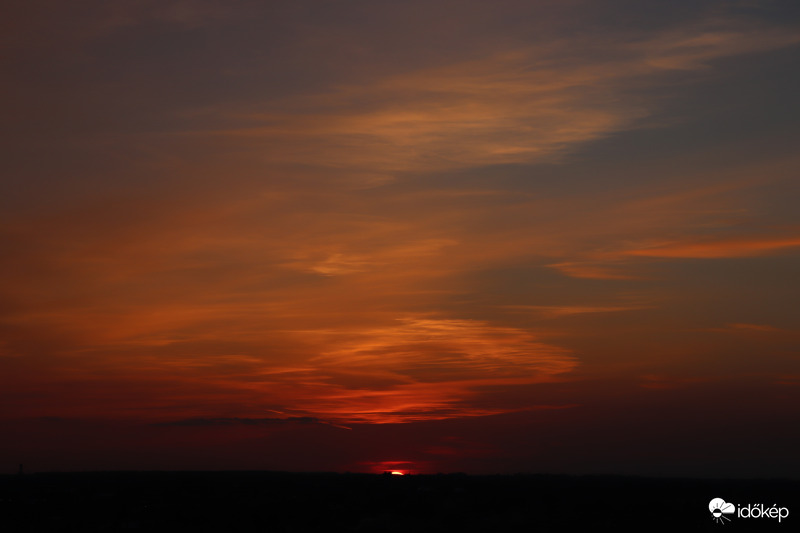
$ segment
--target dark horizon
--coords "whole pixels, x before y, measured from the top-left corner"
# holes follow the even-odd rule
[[[666,480],[605,476],[499,476],[437,475],[401,476],[369,474],[258,472],[134,472],[55,473],[41,476],[0,476],[0,523],[9,531],[94,531],[117,530],[168,531],[190,528],[195,531],[443,531],[517,531],[521,529],[612,526],[618,528],[638,528],[645,522],[649,531],[701,530],[718,527],[721,519],[709,512],[709,499],[725,495],[725,500],[747,508],[754,501],[768,501],[786,511],[785,505],[796,502],[800,483],[783,481],[701,480]],[[737,528],[752,531],[791,527],[795,520],[790,511],[778,521],[731,516]]]
[[[733,483],[752,487],[751,483],[772,482],[783,483],[800,489],[800,477],[698,477],[673,475],[651,476],[632,474],[595,473],[591,474],[572,474],[524,471],[509,473],[492,473],[472,474],[465,472],[419,472],[410,470],[396,471],[390,470],[380,471],[317,471],[313,470],[301,471],[254,469],[230,469],[208,470],[176,469],[138,469],[119,470],[109,469],[81,470],[48,470],[38,471],[24,468],[20,472],[18,464],[15,473],[0,473],[0,478],[10,481],[14,479],[57,476],[130,475],[206,475],[210,476],[231,474],[235,475],[318,476],[379,476],[437,478],[506,478],[575,479],[638,480],[657,483],[661,482],[714,483]]]

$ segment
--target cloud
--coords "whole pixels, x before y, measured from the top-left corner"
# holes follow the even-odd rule
[[[574,38],[492,52],[489,56],[454,60],[449,64],[392,74],[358,83],[333,85],[321,94],[305,94],[240,110],[218,108],[216,120],[221,124],[237,123],[239,127],[198,130],[185,134],[214,137],[216,142],[250,146],[261,151],[274,163],[312,164],[367,173],[429,172],[478,166],[549,161],[577,146],[621,131],[643,127],[660,104],[655,99],[643,97],[643,88],[663,83],[662,76],[671,72],[701,68],[718,59],[786,47],[800,42],[796,33],[774,28],[753,27],[721,20],[690,25],[650,35],[631,34],[626,36]]]
[[[722,240],[701,239],[690,234],[681,239],[665,241],[655,238],[645,238],[634,248],[625,248],[626,243],[621,238],[617,250],[587,251],[575,253],[575,260],[548,264],[547,266],[571,277],[604,280],[645,280],[650,276],[642,273],[642,265],[661,260],[676,259],[728,259],[766,256],[793,252],[800,244],[800,238],[765,235],[759,238],[729,238]]]
[[[299,425],[316,424],[333,425],[345,429],[351,429],[340,425],[313,417],[262,418],[222,417],[224,418],[193,418],[159,423],[153,425],[161,426],[199,427],[220,426],[275,426],[301,424]]]
[[[656,243],[643,248],[624,251],[624,255],[661,258],[700,258],[704,259],[723,258],[751,257],[783,252],[783,251],[800,246],[800,237],[778,237],[766,236],[759,239],[747,238],[730,239],[718,241]]]
[[[717,259],[767,256],[792,253],[800,244],[794,225],[784,224],[778,216],[755,204],[765,201],[772,191],[788,180],[787,170],[797,164],[795,157],[782,161],[773,161],[760,167],[717,169],[714,175],[692,174],[665,189],[663,184],[609,194],[594,205],[582,207],[581,213],[572,216],[582,224],[568,236],[561,234],[568,245],[550,250],[549,255],[560,258],[545,265],[569,277],[588,279],[646,281],[662,275],[653,265],[676,259]],[[698,180],[706,181],[701,187],[690,183]]]
[[[671,29],[642,43],[647,64],[659,69],[672,70],[689,70],[708,67],[709,63],[721,58],[745,54],[750,54],[790,46],[800,42],[800,38],[788,31],[771,28],[745,25],[732,19],[710,19],[685,26]]]
[[[789,386],[800,386],[800,374],[793,375],[789,374],[790,375],[784,375],[777,378],[775,382],[780,385]]]
[[[549,264],[548,267],[553,268],[570,277],[579,278],[609,280],[624,280],[639,279],[639,276],[623,271],[621,265],[610,262],[603,264],[576,261],[574,262],[565,262]]]
[[[375,328],[310,331],[303,332],[306,337],[314,338],[322,353],[309,361],[315,370],[312,375],[301,377],[302,381],[313,387],[306,393],[294,394],[293,408],[322,415],[331,419],[380,423],[476,416],[512,411],[519,407],[486,408],[470,401],[480,387],[499,384],[520,385],[547,382],[574,369],[577,363],[567,350],[540,342],[531,333],[513,328],[494,326],[481,321],[423,318],[405,318],[393,325]]]
[[[649,305],[614,305],[602,306],[580,305],[546,306],[544,305],[512,305],[503,307],[515,311],[525,312],[528,311],[548,317],[555,318],[566,316],[586,314],[605,313],[611,313],[649,309],[653,307]]]
[[[791,329],[785,329],[766,324],[736,323],[728,323],[724,327],[716,328],[710,328],[709,331],[717,332],[721,333],[748,334],[758,335],[759,336],[771,334],[779,334],[782,336],[791,336],[795,334]]]
[[[646,278],[637,272],[637,264],[634,258],[640,258],[652,260],[679,259],[725,259],[766,256],[793,252],[800,244],[800,238],[766,235],[759,238],[730,238],[723,240],[700,240],[692,236],[686,236],[684,240],[660,241],[640,243],[638,248],[590,253],[585,255],[586,259],[546,265],[572,277],[579,278],[615,280],[635,280]]]
[[[424,370],[424,375],[429,376],[438,371],[443,375],[456,376],[461,379],[547,375],[559,374],[571,370],[576,364],[564,349],[542,343],[526,331],[508,327],[493,326],[481,321],[425,318],[405,318],[395,326],[351,332],[338,332],[328,336],[334,348],[315,358],[314,362],[324,367],[345,365],[349,368],[365,367],[378,369],[385,368],[399,374],[414,376],[418,370]]]
[[[761,332],[769,333],[773,332],[777,332],[781,331],[780,329],[770,325],[749,324],[741,323],[735,323],[733,324],[728,324],[728,327],[735,330]]]

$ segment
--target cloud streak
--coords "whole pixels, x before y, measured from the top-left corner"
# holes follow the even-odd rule
[[[350,429],[350,428],[329,422],[313,417],[262,418],[249,418],[230,417],[226,418],[193,418],[160,423],[154,425],[161,426],[196,427],[237,426],[279,426],[289,424],[322,424],[331,425],[345,429]]]
[[[705,259],[749,257],[779,253],[800,246],[800,237],[777,238],[773,237],[765,237],[760,239],[751,239],[743,238],[719,241],[701,242],[677,242],[652,245],[641,249],[624,251],[625,255],[662,258],[701,258]]]
[[[703,69],[715,60],[790,46],[800,41],[794,32],[743,26],[721,20],[645,36],[633,34],[624,39],[599,40],[595,37],[552,42],[546,47],[526,47],[499,52],[491,56],[389,76],[362,84],[336,85],[323,95],[305,95],[265,104],[267,110],[248,112],[221,111],[220,122],[252,123],[250,127],[208,130],[191,134],[215,136],[219,141],[243,144],[265,151],[272,162],[312,164],[371,173],[426,172],[489,165],[547,161],[577,146],[625,130],[647,126],[646,119],[660,106],[657,101],[640,96],[642,89],[656,84],[670,72]],[[584,53],[591,61],[578,61]],[[640,93],[630,91],[634,85]]]

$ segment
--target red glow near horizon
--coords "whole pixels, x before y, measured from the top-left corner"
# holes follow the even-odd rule
[[[368,471],[376,474],[407,475],[414,471],[419,471],[420,465],[412,462],[395,460],[397,461],[386,461],[362,463],[362,465],[366,466]]]

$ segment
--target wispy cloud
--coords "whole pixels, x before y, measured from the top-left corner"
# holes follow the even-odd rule
[[[230,417],[226,418],[193,418],[159,423],[154,425],[163,426],[198,427],[221,426],[277,426],[289,424],[319,424],[332,425],[345,429],[350,429],[350,428],[326,421],[313,417],[262,418],[249,418]]]
[[[464,378],[468,376],[501,377],[538,374],[549,375],[565,372],[574,367],[575,363],[565,350],[539,342],[531,333],[513,328],[493,326],[481,321],[422,318],[401,319],[396,326],[358,331],[334,333],[330,340],[341,347],[326,352],[314,360],[324,366],[344,365],[350,368],[365,366],[372,368],[391,368],[394,372],[411,375],[419,368],[426,368],[426,373],[440,365],[442,371]]]
[[[790,329],[781,328],[768,324],[738,323],[730,323],[721,327],[708,329],[711,331],[719,333],[734,334],[741,336],[754,336],[763,339],[770,337],[776,337],[776,338],[797,336],[799,333]]]
[[[406,318],[391,326],[371,329],[306,332],[317,337],[319,344],[328,348],[310,361],[327,382],[334,384],[349,376],[362,385],[353,387],[331,387],[329,391],[302,400],[297,404],[306,410],[332,417],[378,422],[396,422],[493,414],[507,411],[470,404],[470,399],[477,388],[501,383],[518,385],[547,382],[574,369],[578,363],[567,350],[540,342],[530,333],[512,328],[495,326],[479,321],[425,318]],[[366,383],[387,383],[380,390]]]
[[[640,249],[624,251],[624,255],[664,258],[724,258],[747,257],[778,253],[787,249],[800,246],[800,237],[793,237],[777,238],[770,235],[759,239],[747,238],[732,239],[717,241],[693,242],[678,242],[656,243]]]
[[[607,305],[603,306],[581,305],[548,306],[540,305],[512,305],[503,307],[512,311],[529,312],[543,316],[553,318],[575,315],[602,313],[613,313],[649,309],[653,307],[649,305]]]
[[[432,171],[486,165],[545,161],[585,143],[620,131],[645,126],[644,120],[658,108],[660,102],[642,97],[640,89],[661,82],[659,77],[672,71],[699,69],[718,59],[789,46],[800,42],[794,32],[755,27],[719,20],[645,36],[635,34],[598,41],[596,36],[551,42],[545,47],[528,46],[421,70],[391,75],[359,85],[337,85],[323,95],[304,95],[262,105],[263,109],[250,112],[220,111],[220,122],[237,122],[240,127],[210,129],[192,134],[213,136],[264,151],[273,162],[313,164],[379,174],[413,171]],[[580,61],[581,53],[591,51],[590,60]],[[638,95],[629,90],[633,85],[640,90]]]
[[[626,271],[624,263],[612,261],[601,262],[581,261],[548,264],[547,266],[555,269],[568,276],[578,278],[609,280],[632,280],[639,279],[640,276]]]

